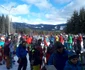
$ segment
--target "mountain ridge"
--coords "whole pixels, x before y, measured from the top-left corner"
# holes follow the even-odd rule
[[[49,24],[41,24],[43,23],[39,24],[30,24],[17,22],[12,22],[13,24],[13,26],[16,30],[16,28],[20,29],[18,28],[28,28],[36,30],[45,30],[49,31],[62,30],[66,27],[66,24],[65,23],[53,25]]]

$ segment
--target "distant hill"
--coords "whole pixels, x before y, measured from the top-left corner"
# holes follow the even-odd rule
[[[24,23],[13,22],[13,26],[16,30],[17,27],[18,29],[21,28],[28,28],[36,30],[45,30],[50,31],[63,30],[66,26],[66,24],[60,24],[56,25],[44,24],[34,24],[36,25]]]

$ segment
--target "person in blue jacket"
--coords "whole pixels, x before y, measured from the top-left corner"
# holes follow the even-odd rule
[[[79,57],[75,52],[71,52],[68,56],[68,59],[65,66],[64,70],[82,70],[80,60],[79,62]]]
[[[18,70],[22,70],[20,69],[26,70],[27,66],[27,57],[26,56],[28,52],[26,50],[26,41],[23,41],[16,50],[16,54],[18,57],[18,61],[17,62],[19,63]]]
[[[63,43],[57,42],[54,44],[55,50],[55,52],[53,52],[48,61],[48,65],[54,65],[55,66],[57,70],[64,70],[64,68],[65,64],[68,59],[68,51],[65,50],[63,45],[61,44]]]

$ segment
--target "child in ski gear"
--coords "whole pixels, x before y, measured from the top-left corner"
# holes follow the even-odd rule
[[[80,62],[78,58],[80,57],[74,52],[71,52],[68,57],[68,59],[65,66],[64,70],[81,70]]]

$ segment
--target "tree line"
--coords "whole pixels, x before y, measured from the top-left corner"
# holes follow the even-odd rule
[[[6,34],[7,33],[8,35],[8,27],[9,19],[8,15],[4,16],[5,15],[1,15],[0,18],[0,33],[2,34]]]
[[[0,15],[0,34],[9,34],[9,30],[10,28],[10,33],[16,33],[21,32],[26,33],[30,31],[30,29],[25,27],[21,28],[20,24],[19,27],[17,24],[15,28],[12,21],[12,17],[11,19],[8,15],[1,14],[3,15]],[[10,23],[10,27],[9,29],[9,25]]]
[[[81,9],[79,10],[81,11],[77,11],[75,10],[72,15],[70,19],[68,21],[67,19],[67,24],[65,30],[66,33],[78,34],[79,33],[85,33],[85,9],[83,8]]]
[[[31,29],[28,27],[27,28],[23,22],[23,24],[15,23],[11,22],[8,15],[6,15],[2,14],[0,17],[0,34],[9,34],[9,22],[10,24],[10,33],[19,33],[32,34],[41,34],[39,35],[43,34],[47,34],[54,33],[55,35],[55,31],[51,31],[39,30],[35,29],[37,30]]]
[[[11,17],[10,20],[8,15],[6,15],[2,14],[0,17],[0,34],[9,34],[9,30],[10,28],[10,33],[14,32],[14,29],[11,21]],[[10,27],[9,29],[9,25],[10,23]]]

